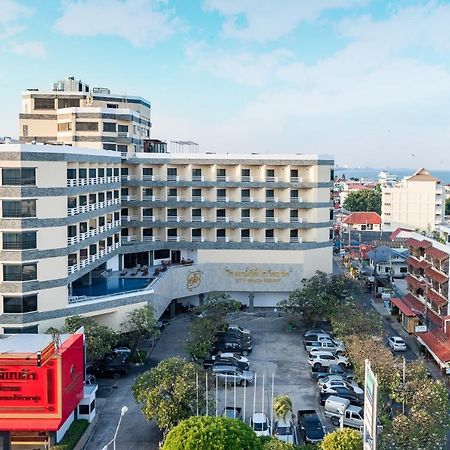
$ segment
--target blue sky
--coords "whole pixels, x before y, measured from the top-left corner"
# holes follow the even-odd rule
[[[18,136],[17,118],[20,108],[20,93],[27,88],[48,89],[53,81],[73,75],[95,86],[106,86],[116,93],[140,95],[151,100],[153,109],[153,137],[165,139],[188,139],[198,142],[202,151],[234,152],[334,153],[337,163],[355,166],[450,168],[450,3],[441,1],[317,0],[0,0],[0,135]]]

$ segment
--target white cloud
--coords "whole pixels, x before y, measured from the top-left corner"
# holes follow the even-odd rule
[[[9,43],[9,49],[11,52],[21,56],[37,58],[42,58],[46,57],[46,51],[45,47],[43,43],[39,41],[28,41],[20,43],[14,42]]]
[[[3,25],[11,23],[18,19],[31,16],[33,13],[33,9],[29,8],[14,0],[2,0],[0,7],[0,24]]]
[[[152,0],[79,0],[77,1],[69,1],[64,9],[64,13],[57,21],[55,25],[56,30],[66,35],[91,37],[99,35],[112,36],[117,36],[126,40],[135,46],[152,46],[156,43],[166,39],[183,29],[183,25],[171,9],[162,9],[162,1]]]
[[[302,22],[312,22],[318,19],[324,11],[336,9],[350,8],[366,3],[366,0],[239,0],[204,0],[203,6],[206,11],[216,11],[226,18],[222,29],[224,36],[255,41],[272,41],[289,34]]]

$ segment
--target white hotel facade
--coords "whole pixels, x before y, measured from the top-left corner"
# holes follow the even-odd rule
[[[332,272],[331,211],[330,192],[334,161],[328,156],[297,155],[164,153],[164,144],[149,140],[150,103],[138,97],[128,97],[124,105],[114,106],[118,97],[102,92],[102,107],[97,106],[84,85],[81,92],[63,91],[25,91],[27,112],[21,116],[22,140],[30,143],[0,145],[0,235],[0,332],[44,332],[51,326],[60,326],[68,315],[79,314],[91,316],[117,329],[128,311],[145,304],[153,305],[157,318],[178,302],[195,304],[209,291],[225,291],[249,307],[272,307],[317,270]],[[79,106],[77,101],[64,105],[59,103],[60,97],[82,98],[87,95],[92,106]],[[166,271],[154,276],[154,269],[169,259],[172,263]],[[34,95],[39,95],[38,106],[48,108],[38,112],[34,109]],[[143,281],[138,289],[124,286],[139,279]],[[125,136],[125,125],[134,131]],[[77,125],[86,121],[95,125]]]

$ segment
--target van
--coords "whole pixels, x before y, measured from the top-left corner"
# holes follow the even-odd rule
[[[332,423],[337,427],[340,423],[341,417],[343,417],[343,425],[354,428],[359,429],[364,426],[364,417],[363,408],[351,405],[350,400],[341,398],[336,396],[331,396],[325,401],[324,410],[324,415],[330,419]]]

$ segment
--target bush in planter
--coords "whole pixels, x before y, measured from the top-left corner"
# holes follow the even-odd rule
[[[72,450],[76,445],[86,430],[89,424],[87,420],[83,419],[81,420],[77,420],[72,423],[66,433],[63,439],[60,443],[56,445],[51,447],[52,450]]]

